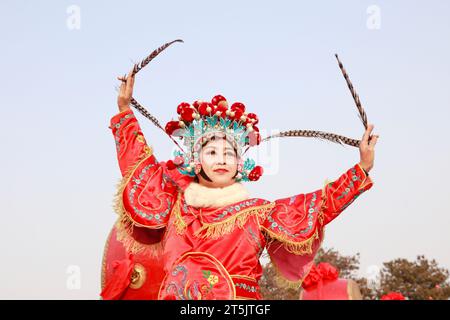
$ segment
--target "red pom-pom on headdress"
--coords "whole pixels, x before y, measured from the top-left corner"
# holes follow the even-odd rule
[[[180,115],[184,109],[190,108],[190,104],[186,102],[184,102],[180,103],[177,107],[177,113]]]
[[[259,179],[263,174],[263,168],[260,166],[256,166],[250,173],[248,176],[249,180],[251,181],[255,181],[259,180]]]
[[[215,107],[211,103],[205,102],[201,102],[203,103],[200,103],[198,110],[200,114],[200,115],[205,116],[209,116],[213,115],[215,111]]]
[[[180,129],[180,126],[179,121],[170,121],[166,124],[165,129],[166,133],[170,135],[172,135],[175,130]]]

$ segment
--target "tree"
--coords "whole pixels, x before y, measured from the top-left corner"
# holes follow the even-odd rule
[[[315,258],[315,263],[317,264],[321,262],[327,262],[336,267],[339,271],[339,278],[347,279],[351,279],[355,281],[358,285],[360,289],[363,299],[376,299],[376,291],[372,287],[367,279],[363,277],[360,277],[356,274],[360,267],[360,254],[351,255],[347,256],[341,254],[336,250],[332,248],[328,249],[324,249],[320,248]]]
[[[330,249],[326,249],[320,248],[315,258],[315,264],[322,262],[328,262],[340,270],[339,276],[340,278],[351,279],[355,280],[359,286],[364,299],[371,299],[375,298],[375,294],[373,290],[369,288],[367,280],[364,278],[358,278],[356,273],[359,269],[359,253],[352,256],[346,256],[342,255],[336,250],[332,248]],[[279,287],[275,279],[276,277],[276,271],[270,263],[263,267],[264,271],[260,283],[262,297],[267,300],[278,299],[292,300],[299,299],[300,289],[287,289]]]
[[[405,259],[397,259],[384,263],[379,276],[380,280],[379,286],[377,290],[377,296],[379,297],[392,291],[400,292],[406,297],[411,300],[443,299],[448,300],[450,296],[449,271],[443,268],[440,268],[435,260],[428,260],[423,255],[419,255],[416,260],[411,262]]]
[[[419,255],[415,261],[409,261],[401,258],[383,263],[383,267],[379,274],[377,283],[370,283],[366,278],[356,275],[359,268],[359,261],[360,257],[359,253],[347,256],[341,254],[335,249],[321,249],[318,252],[315,258],[315,263],[328,262],[340,270],[339,277],[346,279],[351,279],[357,282],[364,299],[380,299],[382,296],[391,292],[399,292],[411,300],[437,299],[442,300],[448,300],[450,297],[449,271],[444,268],[439,267],[438,263],[434,260],[428,260],[423,255]],[[277,284],[276,279],[276,271],[271,264],[267,264],[263,269],[263,275],[260,282],[261,292],[264,299],[286,299],[290,300],[299,298],[300,290],[280,288]]]

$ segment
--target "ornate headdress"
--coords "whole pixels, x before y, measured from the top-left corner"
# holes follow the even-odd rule
[[[216,95],[210,102],[206,102],[198,100],[191,104],[184,102],[178,105],[177,110],[179,117],[177,121],[169,121],[163,129],[158,120],[133,98],[131,98],[131,103],[140,113],[146,117],[156,126],[165,132],[180,149],[174,152],[174,159],[167,162],[169,169],[177,169],[183,174],[195,177],[195,168],[200,165],[199,160],[199,152],[202,144],[216,135],[220,135],[233,143],[239,155],[238,173],[236,177],[237,181],[257,181],[263,172],[262,166],[255,166],[255,161],[249,158],[243,161],[242,156],[249,147],[257,145],[272,138],[293,137],[311,137],[329,141],[340,144],[345,144],[355,147],[359,147],[360,140],[350,138],[332,133],[314,130],[294,130],[282,131],[277,134],[261,139],[257,125],[259,121],[255,113],[246,113],[245,105],[240,102],[235,102],[228,109],[228,103],[222,95]],[[341,62],[336,54],[336,58],[356,105],[361,120],[366,130],[368,123],[367,117],[359,98]],[[160,53],[173,43],[184,41],[179,39],[163,45],[155,50],[146,58],[134,66],[133,75],[137,73]],[[184,148],[176,141],[176,137],[183,140]],[[242,148],[248,146],[243,153]]]
[[[180,172],[187,175],[195,176],[195,168],[200,167],[200,153],[202,146],[214,136],[218,136],[226,139],[231,142],[239,157],[238,170],[236,177],[236,181],[257,181],[262,174],[262,167],[255,165],[255,161],[249,158],[242,160],[243,148],[247,146],[251,147],[259,144],[261,139],[257,125],[259,120],[255,113],[247,113],[245,105],[240,102],[235,102],[228,109],[228,101],[221,95],[215,95],[210,102],[198,100],[191,104],[183,102],[178,105],[177,110],[179,117],[179,121],[170,121],[165,125],[165,130],[168,135],[182,139],[185,147],[184,150],[176,150],[174,154],[175,158],[173,161],[169,160],[168,165],[173,168],[177,167]]]

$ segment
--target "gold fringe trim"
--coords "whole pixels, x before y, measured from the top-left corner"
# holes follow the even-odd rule
[[[276,264],[273,260],[271,256],[270,258],[270,262],[275,271],[275,274],[274,279],[277,286],[284,289],[299,289],[301,286],[304,278],[301,279],[296,281],[289,280],[283,276],[281,272]]]
[[[116,237],[117,241],[121,242],[127,252],[134,254],[143,254],[148,255],[152,257],[156,257],[162,255],[163,249],[162,241],[152,244],[145,244],[138,241],[132,236],[134,226],[133,222],[128,219],[125,215],[122,219],[118,219],[115,225],[116,227]]]
[[[187,226],[187,225],[182,216],[181,217],[180,207],[181,197],[181,193],[179,192],[177,196],[177,199],[175,204],[174,205],[173,209],[173,213],[175,216],[174,225],[176,229],[177,234],[182,235],[184,232]]]
[[[273,267],[275,271],[275,273],[274,280],[278,287],[285,289],[293,289],[297,290],[301,288],[303,282],[309,273],[312,267],[312,265],[302,278],[296,281],[289,280],[283,276],[280,270],[276,264],[273,260],[271,256],[270,258],[270,262]]]
[[[323,237],[323,228],[324,214],[323,212],[326,208],[325,204],[326,198],[324,191],[326,184],[325,184],[322,190],[320,210],[317,217],[319,224],[312,236],[304,240],[299,242],[290,240],[288,235],[282,234],[278,234],[274,232],[263,226],[261,226],[261,229],[266,232],[271,239],[267,242],[266,246],[268,246],[275,240],[280,241],[283,245],[285,249],[291,253],[298,255],[311,254],[314,241],[319,238],[319,231],[320,229]]]
[[[217,223],[204,223],[202,227],[193,234],[200,238],[209,238],[216,239],[226,234],[233,232],[237,222],[237,226],[242,229],[249,217],[255,215],[259,218],[265,219],[267,211],[272,209],[276,205],[273,202],[268,204],[243,210],[236,214],[224,220]]]
[[[317,229],[311,237],[300,242],[289,240],[287,235],[281,235],[277,234],[262,226],[261,225],[262,230],[266,232],[271,239],[267,242],[266,246],[271,246],[272,242],[276,240],[280,241],[283,245],[285,249],[291,253],[298,255],[311,254],[312,252],[312,247],[315,240],[319,238],[319,230]]]

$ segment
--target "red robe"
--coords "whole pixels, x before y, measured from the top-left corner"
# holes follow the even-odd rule
[[[115,139],[119,164],[123,179],[119,186],[115,206],[119,218],[110,235],[104,255],[102,273],[102,299],[261,299],[258,282],[262,274],[262,268],[259,259],[265,247],[278,273],[279,279],[283,284],[299,287],[313,264],[313,260],[323,240],[324,227],[333,220],[362,193],[372,187],[373,181],[357,163],[336,180],[325,184],[322,189],[274,201],[257,198],[251,198],[218,208],[197,208],[186,204],[183,192],[193,179],[180,173],[176,169],[168,170],[165,162],[158,162],[146,141],[131,109],[115,115],[111,120],[111,128]]]

